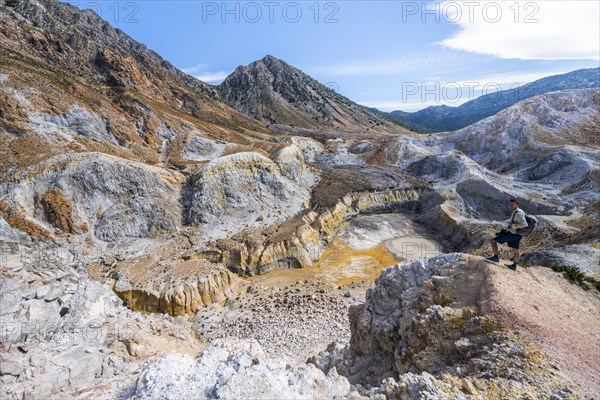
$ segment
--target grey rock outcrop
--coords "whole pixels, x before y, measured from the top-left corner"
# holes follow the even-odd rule
[[[186,142],[183,152],[183,157],[189,160],[200,161],[204,161],[219,157],[222,154],[226,147],[226,143],[222,141],[215,141],[197,136],[193,136],[190,140]]]
[[[22,224],[26,227],[34,224],[52,235],[55,231],[60,233],[91,234],[96,238],[105,241],[113,241],[123,238],[153,237],[162,233],[175,231],[181,224],[180,187],[184,178],[178,173],[138,163],[99,153],[81,153],[59,156],[24,173],[9,197],[4,198],[6,212],[10,215],[20,214],[28,220]]]
[[[310,189],[318,182],[318,177],[305,163],[304,156],[300,147],[294,144],[292,144],[281,149],[274,155],[273,159],[280,168],[283,175],[303,187]]]
[[[83,393],[92,393],[96,387],[104,387],[117,381],[126,380],[140,370],[141,362],[151,355],[162,354],[171,349],[196,353],[201,346],[190,333],[164,315],[142,315],[128,310],[110,289],[91,279],[81,266],[80,261],[67,249],[52,245],[37,244],[8,246],[2,242],[0,294],[0,317],[2,324],[0,339],[0,382],[2,397],[8,399],[74,397]]]
[[[13,228],[7,223],[5,219],[0,217],[0,240],[5,241],[24,241],[26,242],[32,239],[25,233]]]
[[[255,341],[218,340],[214,342],[195,359],[191,357],[177,354],[169,354],[148,363],[138,378],[134,392],[130,398],[138,400],[147,400],[159,398],[171,399],[194,398],[230,399],[237,398],[266,399],[310,399],[341,398],[349,392],[350,384],[333,369],[326,375],[313,365],[297,365],[284,358],[270,358],[265,355],[259,343]]]
[[[52,116],[50,115],[46,118],[48,122],[75,132],[89,139],[95,139],[101,141],[106,141],[113,144],[117,144],[117,141],[108,131],[106,122],[82,107],[74,106],[65,115],[59,116]]]
[[[214,159],[202,167],[192,176],[188,200],[187,223],[193,226],[203,227],[210,237],[222,237],[249,227],[262,226],[284,221],[304,209],[310,196],[308,189],[285,177],[278,165],[268,158],[258,153],[243,152]],[[294,171],[287,166],[286,170],[288,174]]]
[[[484,396],[509,396],[520,391],[551,397],[558,389],[542,368],[536,373],[532,368],[532,349],[509,329],[504,328],[495,318],[490,302],[492,287],[490,266],[484,262],[470,259],[457,253],[402,263],[383,270],[374,287],[367,292],[365,304],[351,307],[349,314],[352,335],[345,361],[338,362],[338,370],[352,382],[358,385],[361,392],[376,397],[382,395],[395,399],[415,399],[476,398],[480,393]],[[328,364],[321,359],[315,363],[327,370]],[[332,352],[331,357],[339,360],[339,356]]]
[[[577,268],[590,277],[600,278],[600,249],[591,244],[580,244],[576,245],[572,245],[549,247],[542,248],[527,252],[523,255],[523,259],[528,263],[534,265],[542,265],[547,267],[560,266],[572,267]]]
[[[503,191],[484,180],[478,180],[472,179],[463,181],[457,185],[456,192],[460,197],[463,203],[465,214],[481,219],[502,220],[506,215],[506,204],[507,200],[511,195],[508,188]],[[549,204],[534,198],[517,196],[513,194],[519,201],[520,206],[530,214],[559,215],[565,213],[565,208],[558,205]]]

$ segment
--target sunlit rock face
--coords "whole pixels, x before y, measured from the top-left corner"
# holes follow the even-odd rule
[[[521,393],[543,396],[560,396],[567,393],[553,377],[548,366],[539,361],[536,348],[526,339],[514,332],[505,319],[499,297],[510,295],[505,286],[498,292],[498,285],[505,285],[508,279],[498,272],[498,268],[482,259],[463,254],[453,253],[401,263],[383,270],[372,289],[368,290],[364,303],[350,307],[349,314],[351,333],[350,343],[344,347],[332,344],[327,350],[308,360],[326,373],[333,368],[348,378],[361,394],[370,397],[386,396],[397,399],[465,399],[471,396],[494,397],[511,397]],[[560,281],[552,281],[551,286],[556,288]]]
[[[198,170],[191,178],[188,203],[187,223],[193,226],[203,227],[209,235],[217,237],[246,228],[281,222],[295,215],[306,207],[309,196],[308,189],[285,177],[278,165],[268,158],[258,153],[243,152],[214,159]],[[295,169],[286,163],[288,175]]]
[[[326,375],[313,365],[298,365],[285,358],[271,358],[266,355],[257,341],[219,340],[214,342],[196,358],[173,353],[153,361],[144,368],[136,384],[135,390],[129,399],[154,399],[168,393],[168,398],[176,399],[190,397],[202,397],[220,399],[242,398],[265,399],[296,399],[339,398],[349,393],[350,385],[346,378],[339,376],[334,370]]]
[[[492,116],[460,130],[448,137],[447,141],[481,165],[494,170],[509,171],[517,168],[526,169],[525,180],[557,182],[567,177],[578,180],[598,162],[598,155],[591,152],[592,148],[599,145],[597,128],[600,103],[600,92],[596,89],[582,89],[544,94],[518,103]],[[568,146],[580,146],[586,150],[582,155],[580,151],[575,152]]]
[[[124,238],[154,237],[163,233],[175,231],[181,224],[180,187],[184,181],[182,174],[98,153],[80,153],[54,157],[38,167],[27,170],[18,180],[10,195],[2,200],[5,215],[9,223],[13,221],[28,233],[44,237],[63,234],[74,234],[86,236],[109,242]]]

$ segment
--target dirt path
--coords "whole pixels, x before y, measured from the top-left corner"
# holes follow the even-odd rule
[[[559,274],[547,268],[540,267],[520,268],[516,273],[500,265],[492,270],[491,278],[493,287],[491,298],[492,312],[510,324],[514,324],[519,331],[539,344],[547,356],[549,364],[558,369],[558,373],[568,381],[580,395],[588,396],[594,399],[600,399],[600,297],[597,292],[587,292],[575,285],[571,284]]]

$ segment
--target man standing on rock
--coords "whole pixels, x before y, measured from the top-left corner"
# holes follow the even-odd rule
[[[512,270],[516,270],[520,257],[520,253],[519,248],[522,235],[518,234],[518,230],[527,227],[528,225],[525,212],[519,208],[519,204],[518,200],[514,198],[510,198],[509,203],[509,208],[512,214],[507,228],[503,229],[491,240],[491,244],[494,255],[485,259],[490,261],[499,262],[499,256],[498,243],[507,243],[513,253],[513,263],[506,266]]]

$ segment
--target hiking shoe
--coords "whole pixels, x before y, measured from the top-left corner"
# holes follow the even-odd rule
[[[512,270],[515,271],[517,270],[517,266],[518,264],[514,262],[511,264],[505,264],[506,266],[507,267]]]
[[[498,255],[494,255],[490,257],[485,258],[487,259],[486,260],[494,262],[499,262],[499,257]]]

